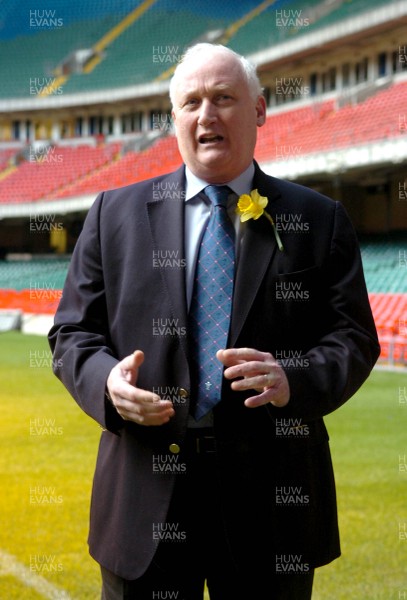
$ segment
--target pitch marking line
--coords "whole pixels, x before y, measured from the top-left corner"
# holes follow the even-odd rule
[[[0,550],[0,575],[11,575],[20,581],[25,585],[32,588],[48,600],[72,600],[68,593],[50,583],[43,577],[33,572],[27,567],[21,563],[13,556],[2,550]]]

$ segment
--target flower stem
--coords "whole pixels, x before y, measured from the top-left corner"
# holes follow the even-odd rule
[[[272,226],[277,244],[280,251],[283,251],[284,249],[281,239],[277,230],[273,219],[270,214],[265,211],[264,212],[263,214],[267,217],[270,222]]]

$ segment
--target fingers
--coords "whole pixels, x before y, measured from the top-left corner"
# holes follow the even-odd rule
[[[138,370],[144,361],[144,353],[140,350],[136,350],[134,353],[124,358],[117,366],[123,371],[123,375],[126,380],[130,384],[134,385],[136,382],[138,374]]]
[[[263,352],[250,348],[233,348],[235,349],[218,350],[217,357],[225,366],[224,375],[226,379],[233,380],[230,387],[235,391],[257,390],[258,395],[245,399],[245,405],[252,408],[269,403],[279,407],[285,406],[289,400],[290,395],[289,384],[285,372],[281,366],[270,353]]]
[[[130,398],[117,395],[114,402],[117,411],[123,419],[135,422],[141,425],[149,426],[166,424],[175,413],[172,403],[167,400],[161,400],[157,395],[138,388],[133,388],[133,393]]]
[[[144,353],[137,349],[133,354],[126,357],[115,366],[110,373],[107,382],[107,387],[111,399],[119,415],[125,420],[129,420],[142,425],[161,425],[169,421],[175,413],[171,400],[163,400],[156,394],[147,390],[144,390],[136,386],[139,368],[144,361]]]
[[[290,393],[288,381],[285,376],[280,380],[276,380],[275,386],[271,387],[265,388],[263,392],[251,397],[247,398],[244,403],[248,408],[255,408],[270,403],[275,406],[281,408],[288,404],[290,397]]]
[[[274,375],[274,368],[279,366],[272,358],[270,354],[270,362],[260,361],[255,361],[243,362],[225,369],[224,374],[225,378],[229,379],[244,378],[244,384],[240,381],[233,382],[242,384],[244,387],[239,386],[237,387],[232,385],[233,389],[239,390],[244,389],[257,388],[262,389],[264,387],[273,385]]]
[[[263,352],[250,348],[230,348],[228,349],[222,349],[217,351],[216,355],[218,359],[223,364],[227,367],[244,362],[256,360],[259,361],[263,361],[272,356],[271,354]]]

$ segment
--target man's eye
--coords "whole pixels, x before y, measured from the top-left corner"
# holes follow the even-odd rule
[[[232,100],[232,96],[228,94],[222,94],[217,97],[217,101],[221,103],[230,102],[228,101]]]

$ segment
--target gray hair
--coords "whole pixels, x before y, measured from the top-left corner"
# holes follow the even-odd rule
[[[198,43],[193,46],[188,48],[177,65],[170,82],[169,93],[171,102],[174,107],[175,90],[180,72],[184,64],[191,62],[200,55],[227,54],[234,57],[239,63],[246,78],[250,93],[255,102],[262,93],[262,89],[259,78],[257,74],[256,67],[245,58],[229,48],[222,45],[207,43]]]

